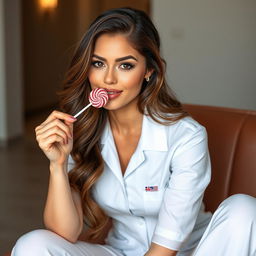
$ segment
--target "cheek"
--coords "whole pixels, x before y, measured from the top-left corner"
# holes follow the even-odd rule
[[[96,75],[94,71],[93,73],[92,71],[88,73],[88,79],[91,85],[91,87],[95,87],[93,86],[96,85],[98,82],[99,78],[100,77]]]
[[[144,77],[144,73],[140,72],[138,72],[125,76],[123,76],[121,77],[122,83],[124,86],[125,87],[128,89],[140,90],[140,88],[143,82]]]

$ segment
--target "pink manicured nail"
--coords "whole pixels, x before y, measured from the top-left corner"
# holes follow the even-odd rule
[[[69,118],[70,121],[76,121],[77,119],[75,117],[71,116]]]

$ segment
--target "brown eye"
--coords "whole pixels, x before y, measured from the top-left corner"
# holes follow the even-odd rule
[[[103,62],[99,61],[93,61],[92,63],[92,67],[93,66],[97,68],[100,68],[104,66]]]
[[[126,70],[130,70],[135,67],[134,66],[134,65],[130,63],[123,63],[120,65],[121,69]]]

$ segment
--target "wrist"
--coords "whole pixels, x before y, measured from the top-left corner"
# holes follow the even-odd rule
[[[63,171],[63,172],[67,172],[67,161],[66,161],[62,163],[54,162],[50,162],[50,172],[53,173]]]
[[[147,256],[160,256],[158,255],[165,256],[173,256],[177,255],[177,251],[172,250],[165,247],[159,245],[153,242],[152,242],[150,247],[146,254],[144,255]]]

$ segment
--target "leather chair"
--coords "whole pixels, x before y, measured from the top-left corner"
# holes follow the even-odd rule
[[[256,111],[235,109],[229,108],[185,104],[184,106],[193,118],[206,127],[208,134],[208,141],[212,167],[212,179],[210,184],[206,190],[204,200],[207,210],[214,211],[223,200],[232,194],[241,193],[247,194],[256,197]]]

